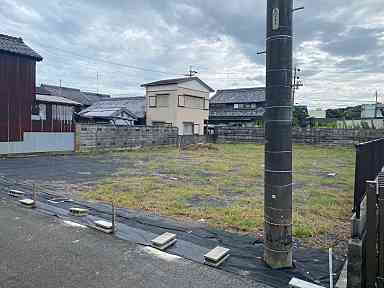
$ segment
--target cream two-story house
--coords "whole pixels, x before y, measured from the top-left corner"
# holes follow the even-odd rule
[[[196,76],[195,77],[172,79],[158,81],[141,85],[146,88],[146,123],[148,126],[167,125],[178,127],[179,131],[179,135],[192,135],[196,134],[200,135],[204,135],[204,125],[207,121],[209,116],[209,94],[215,91]]]

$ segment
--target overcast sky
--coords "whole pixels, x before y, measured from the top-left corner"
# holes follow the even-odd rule
[[[0,0],[1,33],[20,37],[45,58],[37,67],[37,84],[44,83],[57,85],[62,79],[62,85],[95,92],[111,93],[115,96],[124,95],[143,95],[144,91],[139,85],[150,81],[178,77],[188,71],[190,65],[200,73],[199,77],[215,89],[264,86],[265,77],[265,56],[257,56],[256,52],[264,50],[265,44],[266,0],[74,0]],[[296,6],[305,6],[305,10],[295,13],[295,62],[303,71],[304,88],[298,91],[296,103],[317,107],[334,107],[366,103],[373,100],[376,88],[384,97],[384,0],[295,0]]]

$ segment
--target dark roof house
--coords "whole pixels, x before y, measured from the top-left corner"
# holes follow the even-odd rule
[[[36,62],[42,61],[42,57],[25,43],[23,39],[6,35],[0,34],[0,64],[1,62],[0,84],[0,142],[24,142],[24,132],[30,132],[31,128],[31,110],[35,97]],[[13,148],[12,144],[10,149],[22,149],[17,143]],[[0,154],[5,152],[0,149]]]
[[[265,104],[265,87],[257,87],[255,88],[248,88],[232,89],[218,90],[214,96],[210,99],[209,110],[209,124],[242,126],[247,125],[254,125],[257,121],[262,120],[265,110],[264,108]]]
[[[256,88],[248,88],[232,89],[218,90],[214,96],[210,100],[210,104],[217,103],[251,103],[264,102],[266,98],[265,97],[265,88],[261,87]]]
[[[42,61],[43,59],[40,55],[24,43],[23,39],[2,34],[0,34],[0,50],[3,52],[7,52],[10,54],[25,56],[33,59],[37,61]]]

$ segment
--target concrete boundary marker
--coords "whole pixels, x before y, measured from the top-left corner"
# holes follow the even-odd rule
[[[163,251],[164,250],[176,243],[177,239],[176,238],[176,234],[171,234],[173,233],[166,232],[155,238],[151,240],[151,243],[153,247]]]
[[[208,253],[204,255],[204,264],[215,267],[218,267],[229,258],[230,254],[229,253],[230,249],[225,248],[220,246],[218,246],[216,247],[208,252]]]

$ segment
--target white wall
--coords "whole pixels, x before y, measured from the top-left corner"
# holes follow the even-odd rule
[[[43,152],[69,152],[75,150],[75,133],[72,132],[68,133],[57,133],[35,132],[24,132],[24,141],[20,142],[0,142],[0,154],[32,153]]]
[[[362,119],[360,120],[338,120],[337,123],[337,128],[353,128],[357,129],[364,128],[367,126],[372,129],[384,129],[384,119]]]

